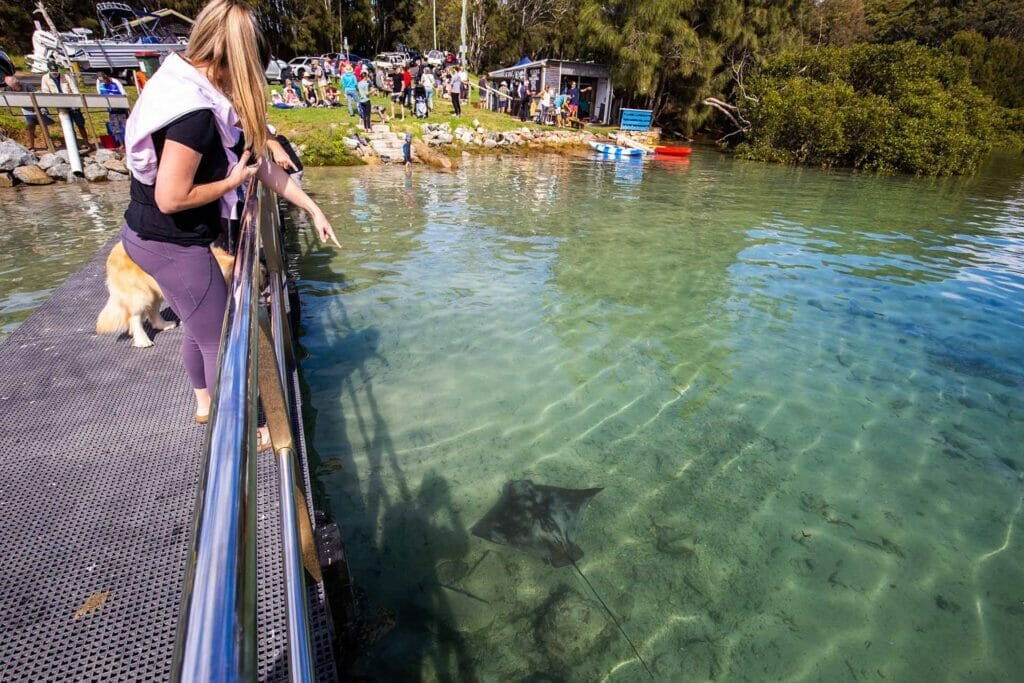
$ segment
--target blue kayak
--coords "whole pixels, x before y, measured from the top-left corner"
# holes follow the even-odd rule
[[[589,144],[597,151],[607,156],[618,158],[633,156],[642,156],[646,153],[640,149],[627,148],[619,146],[589,141]]]

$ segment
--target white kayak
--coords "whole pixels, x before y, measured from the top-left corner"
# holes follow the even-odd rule
[[[646,152],[641,149],[635,149],[590,141],[589,144],[597,151],[604,155],[616,158],[635,156],[643,156]]]

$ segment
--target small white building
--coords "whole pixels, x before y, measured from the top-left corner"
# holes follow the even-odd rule
[[[601,64],[553,59],[543,59],[493,71],[488,74],[491,86],[496,89],[505,80],[511,88],[513,82],[528,81],[531,92],[538,92],[544,86],[551,86],[555,93],[565,92],[574,81],[581,91],[579,117],[596,124],[608,125],[612,112],[613,90],[608,67]]]

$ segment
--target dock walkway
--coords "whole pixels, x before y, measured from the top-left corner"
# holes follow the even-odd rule
[[[158,333],[153,348],[133,349],[128,338],[100,337],[94,333],[95,318],[105,299],[104,263],[112,241],[0,345],[0,616],[0,681],[161,681],[169,679],[205,429],[192,420],[193,400],[180,359],[181,328]],[[289,677],[276,462],[271,450],[258,454],[258,657],[260,680],[277,681]],[[313,651],[319,680],[335,681],[330,621],[322,584],[311,584],[308,592]],[[307,494],[309,483],[300,423],[297,437]],[[298,397],[295,373],[291,378]]]

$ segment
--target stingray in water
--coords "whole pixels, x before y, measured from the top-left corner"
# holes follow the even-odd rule
[[[603,488],[569,489],[535,484],[529,480],[514,480],[505,484],[500,500],[470,529],[474,535],[499,544],[508,545],[546,560],[554,567],[562,567],[571,564],[595,596],[632,649],[635,655],[649,675],[653,675],[632,641],[607,605],[576,563],[585,554],[574,541],[586,504]]]

